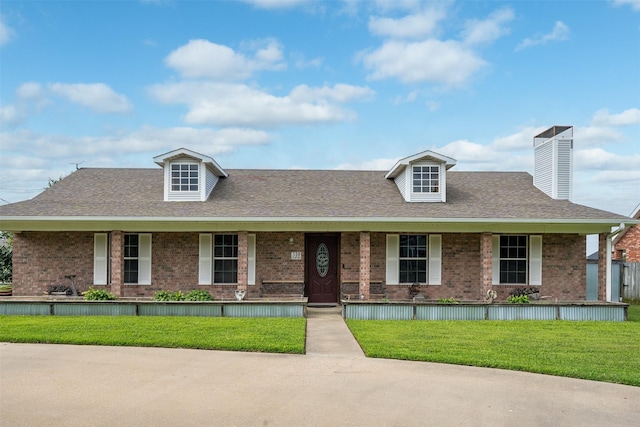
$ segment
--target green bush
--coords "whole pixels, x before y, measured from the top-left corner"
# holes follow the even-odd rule
[[[190,290],[185,297],[186,302],[187,301],[213,301],[214,299],[213,297],[208,291],[204,290]]]
[[[455,298],[451,297],[449,298],[442,298],[438,300],[439,303],[444,304],[457,304],[459,303]]]
[[[103,289],[97,289],[90,287],[88,291],[83,292],[84,300],[114,300],[116,299],[115,295]]]
[[[157,291],[153,298],[153,300],[158,301],[184,301],[185,299],[185,295],[180,291],[173,292],[160,290],[162,291]]]
[[[507,302],[514,304],[529,304],[530,302],[529,296],[526,294],[521,294],[523,295],[518,295],[516,296],[512,295],[507,298]]]

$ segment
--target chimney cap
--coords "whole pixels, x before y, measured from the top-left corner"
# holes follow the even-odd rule
[[[565,126],[555,125],[535,136],[534,139],[542,138],[547,139],[549,139],[562,133],[568,130],[573,128],[573,126]],[[572,137],[572,133],[571,131],[571,135]]]

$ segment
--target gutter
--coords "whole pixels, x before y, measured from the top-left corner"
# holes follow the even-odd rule
[[[626,227],[625,223],[620,223],[620,225],[609,234],[607,235],[606,240],[606,275],[605,279],[606,287],[606,302],[612,302],[612,241],[615,236],[624,230]]]

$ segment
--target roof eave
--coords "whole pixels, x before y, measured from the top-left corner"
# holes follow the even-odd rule
[[[623,223],[627,225],[640,224],[640,220],[614,218],[608,219],[543,219],[521,218],[451,218],[365,217],[209,217],[18,217],[2,217],[3,230],[16,232],[27,231],[102,231],[117,230],[137,232],[148,231],[227,231],[231,230],[280,231],[337,231],[430,232],[454,232],[477,233],[489,232],[516,233],[570,233],[589,234],[608,233],[612,228]]]

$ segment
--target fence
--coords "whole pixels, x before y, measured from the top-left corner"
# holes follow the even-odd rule
[[[623,298],[627,300],[631,300],[640,301],[640,262],[633,263],[624,263],[623,266],[622,276],[623,292]]]

